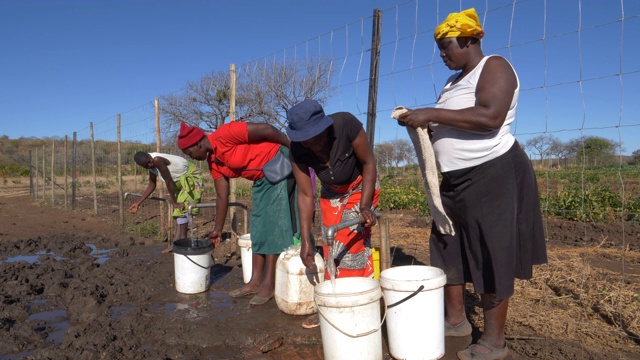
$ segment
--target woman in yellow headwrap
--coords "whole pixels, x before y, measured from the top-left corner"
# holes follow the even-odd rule
[[[411,110],[399,117],[401,124],[413,127],[428,126],[438,167],[443,177],[440,189],[444,209],[455,226],[455,236],[443,235],[433,226],[430,240],[430,258],[432,265],[443,269],[448,277],[445,292],[445,336],[469,336],[473,330],[466,317],[463,294],[466,283],[472,283],[476,292],[480,294],[484,320],[484,330],[478,342],[457,353],[460,359],[503,359],[508,353],[504,332],[509,298],[513,295],[515,278],[531,279],[533,265],[547,263],[545,243],[536,179],[530,161],[510,131],[510,125],[515,117],[519,91],[519,81],[511,64],[502,56],[484,56],[480,44],[484,33],[474,8],[457,13],[452,13],[433,32],[445,66],[457,72],[448,79],[435,107]]]

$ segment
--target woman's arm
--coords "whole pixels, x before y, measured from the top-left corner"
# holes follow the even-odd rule
[[[310,236],[313,218],[314,204],[314,197],[310,175],[307,164],[292,163],[293,173],[297,184],[298,204],[298,212],[300,223],[301,251],[300,256],[303,263],[308,269],[313,270],[315,261],[314,259],[315,253],[310,240]]]
[[[277,143],[289,147],[290,145],[290,141],[284,132],[280,131],[271,125],[264,123],[247,123],[248,135],[249,142],[252,143],[268,142]]]
[[[214,180],[214,184],[216,191],[216,216],[214,230],[208,235],[207,239],[209,239],[213,242],[214,246],[218,246],[220,244],[222,232],[226,218],[229,196],[229,181],[225,176]]]
[[[363,164],[361,201],[359,210],[365,221],[365,226],[375,226],[377,219],[372,209],[373,199],[377,174],[374,154],[366,136],[364,129],[361,129],[355,140],[351,143],[358,161],[359,161]]]
[[[507,60],[499,56],[493,56],[486,61],[476,87],[476,102],[474,106],[464,109],[454,110],[435,108],[425,108],[410,110],[398,118],[407,125],[415,128],[427,125],[431,122],[435,122],[463,130],[474,132],[485,132],[499,129],[504,123],[517,86],[517,78],[513,69]]]
[[[142,202],[148,198],[151,194],[155,190],[157,181],[157,177],[154,173],[150,172],[149,173],[149,182],[147,187],[142,195],[138,201],[133,204],[130,208],[130,212],[134,214],[137,213],[138,209]]]

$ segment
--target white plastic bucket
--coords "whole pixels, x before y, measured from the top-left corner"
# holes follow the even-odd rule
[[[287,314],[294,315],[307,315],[315,313],[317,310],[314,300],[314,287],[318,284],[324,281],[324,261],[319,253],[315,253],[315,269],[310,270],[305,267],[300,257],[300,245],[293,246],[281,253],[276,263],[275,286],[275,292],[274,297],[277,305],[280,310]]]
[[[320,317],[320,324],[324,355],[324,359],[341,360],[379,360],[383,359],[382,350],[380,300],[382,293],[378,282],[372,278],[351,277],[335,279],[335,293],[331,281],[326,281],[316,286],[314,290],[315,299]]]
[[[442,270],[436,267],[416,265],[410,265],[390,268],[381,272],[379,281],[387,303],[386,325],[390,355],[397,359],[438,359],[444,356],[445,350],[444,321],[444,291],[443,287],[446,283],[446,276]]]
[[[210,240],[194,238],[186,238],[174,241],[172,248],[174,255],[175,286],[177,291],[181,293],[190,294],[200,293],[209,289],[210,285],[210,269],[213,264],[213,259],[211,253],[213,245]]]
[[[243,275],[243,281],[245,284],[249,282],[251,278],[252,272],[252,248],[250,234],[244,234],[239,237],[238,241],[238,245],[240,248],[242,269]]]

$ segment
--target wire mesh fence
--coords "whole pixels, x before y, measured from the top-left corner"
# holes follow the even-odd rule
[[[417,107],[431,106],[436,102],[439,90],[449,75],[442,71],[437,48],[433,41],[433,28],[451,12],[475,6],[488,34],[482,45],[485,53],[502,55],[511,61],[520,78],[520,96],[517,120],[511,130],[522,145],[539,136],[556,136],[565,143],[588,136],[605,137],[615,144],[613,160],[603,165],[594,165],[586,155],[585,141],[579,142],[583,156],[556,156],[549,149],[531,154],[537,173],[546,225],[558,218],[573,221],[578,245],[591,246],[595,237],[611,244],[620,265],[616,270],[624,281],[636,281],[625,272],[632,264],[627,252],[635,251],[638,222],[640,167],[627,165],[629,146],[638,147],[640,125],[636,83],[640,76],[640,64],[634,59],[632,35],[640,30],[640,11],[635,1],[620,1],[604,9],[598,2],[580,1],[566,2],[532,1],[465,1],[453,2],[412,0],[381,11],[382,23],[379,48],[375,48],[375,16],[366,16],[342,27],[237,67],[239,76],[249,76],[256,71],[266,71],[272,63],[285,64],[320,58],[328,59],[329,70],[321,72],[332,89],[325,107],[326,112],[350,111],[366,124],[377,144],[405,137],[405,131],[389,119],[392,109],[398,105]],[[70,133],[65,139],[56,139],[30,150],[31,196],[54,206],[86,211],[142,234],[172,240],[171,223],[166,204],[160,200],[148,200],[136,215],[128,214],[128,207],[132,204],[137,193],[142,193],[148,184],[148,172],[134,163],[133,154],[137,151],[158,151],[182,156],[172,141],[176,134],[160,134],[159,120],[163,115],[156,102],[150,102]],[[205,234],[212,228],[213,208],[202,209],[195,223],[197,235]],[[394,176],[413,183],[420,183],[419,174],[380,166],[382,176]],[[251,189],[250,182],[239,182],[237,189],[238,202],[249,202]],[[216,201],[213,183],[207,178],[204,202]],[[424,250],[422,246],[408,244],[403,251],[416,253]],[[227,231],[232,233],[245,224],[229,221]],[[375,108],[371,109],[371,84],[376,80]],[[372,63],[372,52],[380,52],[378,62]],[[603,63],[599,52],[607,52],[609,61]],[[165,194],[159,185],[156,195],[163,199]],[[372,80],[373,67],[378,67],[377,77]],[[207,173],[206,164],[199,163],[202,173]],[[638,341],[634,332],[617,335],[634,337]]]

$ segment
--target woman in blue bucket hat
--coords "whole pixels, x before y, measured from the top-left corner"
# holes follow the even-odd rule
[[[371,246],[371,227],[376,224],[375,208],[378,204],[380,191],[375,160],[371,146],[368,141],[361,122],[352,113],[342,112],[326,115],[321,105],[315,100],[307,99],[287,110],[288,127],[286,131],[291,141],[290,156],[293,166],[293,171],[298,187],[298,203],[301,232],[301,260],[308,269],[314,268],[314,250],[309,235],[312,224],[314,205],[314,196],[309,168],[314,170],[321,184],[320,206],[323,228],[359,217],[364,219],[365,223],[340,230],[336,233],[332,249],[323,243],[324,258],[328,259],[329,251],[333,253],[336,267],[336,278],[347,277],[373,277],[374,271]],[[317,312],[303,322],[303,327],[310,328],[320,325]],[[325,270],[325,279],[331,275]]]

